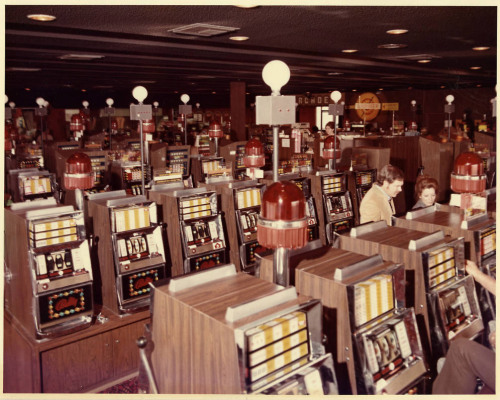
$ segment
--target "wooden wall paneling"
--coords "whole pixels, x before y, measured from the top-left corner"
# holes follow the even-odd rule
[[[423,173],[429,175],[437,180],[439,185],[439,192],[436,201],[440,202],[445,201],[449,198],[451,179],[451,173],[453,169],[454,158],[453,157],[454,146],[451,142],[445,143],[440,143],[421,137],[419,139],[419,144],[422,161],[422,165],[424,169]]]

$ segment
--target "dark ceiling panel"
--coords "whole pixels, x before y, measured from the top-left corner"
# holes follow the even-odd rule
[[[436,89],[440,87],[495,87],[497,75],[497,8],[479,6],[435,7],[327,6],[263,6],[247,9],[230,6],[202,5],[195,6],[179,5],[98,6],[94,5],[6,5],[5,10],[5,60],[6,92],[17,104],[33,102],[37,96],[55,96],[48,100],[55,105],[78,107],[83,97],[99,102],[111,95],[124,97],[115,99],[117,106],[127,105],[132,101],[131,90],[141,82],[160,101],[177,104],[180,93],[189,92],[194,101],[228,106],[230,81],[243,81],[247,84],[248,102],[253,102],[256,95],[268,95],[271,90],[262,82],[261,71],[267,62],[276,58],[285,61],[291,69],[291,80],[281,91],[285,94],[316,92],[363,90],[407,90],[409,85],[416,89]],[[171,30],[196,23],[238,28],[233,32],[207,38],[175,34]],[[26,14],[49,13],[58,17],[55,21],[45,23],[28,20]],[[88,61],[59,59],[65,54],[96,54],[104,57]],[[399,36],[387,35],[386,30],[405,27],[410,32]],[[404,43],[406,47],[399,49],[379,49],[379,44]],[[228,38],[233,35],[250,36],[247,42],[234,42]],[[475,52],[472,46],[490,46],[487,52]],[[348,47],[358,49],[357,53],[349,55],[341,52]],[[39,68],[39,71],[14,71],[19,67]],[[424,57],[432,58],[432,63],[421,64],[416,61]],[[476,65],[483,67],[475,72],[469,68]],[[31,92],[25,92],[26,87],[34,88]]]

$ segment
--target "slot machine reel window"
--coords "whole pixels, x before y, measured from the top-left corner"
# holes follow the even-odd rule
[[[437,292],[438,305],[440,310],[439,314],[444,332],[449,340],[453,339],[459,333],[481,317],[474,284],[472,277],[466,277],[466,278]]]
[[[423,352],[413,309],[407,309],[400,313],[385,319],[368,329],[356,333],[355,338],[358,360],[356,364],[357,375],[362,376],[362,381],[365,386],[363,390],[370,394],[377,394],[384,393],[384,390],[405,373],[405,370],[415,369],[416,371],[403,379],[414,379],[394,386],[403,388],[414,383],[416,379],[423,376],[426,371]]]
[[[25,176],[19,175],[19,191],[21,196],[21,200],[25,201],[40,198],[46,198],[53,195],[55,184],[53,181],[53,175],[37,175]]]
[[[261,205],[262,189],[259,187],[255,187],[247,189],[238,190],[235,197],[237,213],[237,220],[239,227],[239,231],[243,233],[243,239],[251,235],[256,234],[257,230],[257,223]]]

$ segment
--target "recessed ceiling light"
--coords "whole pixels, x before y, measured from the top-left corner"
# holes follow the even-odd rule
[[[353,92],[356,92],[358,90],[356,89],[352,89]]]
[[[26,16],[28,17],[26,18],[30,19],[43,22],[49,22],[55,20],[56,18],[55,16],[46,14],[31,14]]]
[[[213,91],[210,93],[215,94],[216,94],[216,91]]]
[[[384,90],[384,88],[380,88],[377,90],[382,91]]]
[[[399,35],[407,33],[409,31],[406,29],[392,29],[385,32],[388,34],[395,35]]]
[[[228,38],[231,40],[236,41],[245,41],[249,39],[249,37],[245,36],[233,36]]]
[[[355,53],[359,51],[356,49],[345,49],[341,51],[344,53]]]
[[[486,46],[479,46],[471,48],[475,51],[485,51],[490,49],[490,47]]]
[[[469,68],[472,70],[478,70],[482,68],[481,66],[473,66]]]
[[[477,84],[476,87],[482,87],[482,84]]]
[[[343,73],[341,72],[330,72],[326,75],[332,76],[336,76],[343,75]]]
[[[432,61],[429,59],[421,59],[423,60],[418,60],[418,63],[424,63],[422,64],[429,63]]]
[[[236,7],[241,8],[254,8],[258,7],[257,5],[247,4],[246,5],[244,4],[242,5],[236,5]]]
[[[444,85],[441,85],[440,88],[443,89],[447,86]]]
[[[383,44],[378,46],[378,48],[383,49],[393,49],[404,48],[408,46],[406,44],[402,44],[390,43],[388,44]]]
[[[81,89],[82,92],[86,92],[88,90],[84,89]]]
[[[25,91],[30,91],[32,89],[28,88],[25,88]]]

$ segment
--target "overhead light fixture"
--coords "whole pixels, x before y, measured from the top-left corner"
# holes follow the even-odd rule
[[[477,51],[485,51],[490,49],[490,47],[486,46],[476,46],[478,47],[473,47],[472,50]]]
[[[330,72],[326,75],[332,76],[336,76],[343,75],[343,73],[341,72]]]
[[[407,33],[409,31],[406,29],[392,29],[385,32],[388,34],[395,35],[399,35]]]
[[[421,59],[423,60],[418,60],[418,63],[423,63],[421,64],[429,63],[432,61],[429,59]]]
[[[359,51],[356,49],[345,49],[341,51],[344,53],[355,53]]]
[[[247,4],[242,4],[240,5],[236,5],[235,7],[242,8],[251,9],[249,8],[254,8],[258,7],[257,5]]]
[[[404,48],[408,46],[405,44],[387,43],[389,44],[383,44],[378,46],[378,48],[383,49],[395,49]]]
[[[473,66],[469,68],[472,70],[478,70],[483,68],[480,66]]]
[[[132,83],[137,84],[155,84],[156,82],[157,81],[149,80],[138,80],[140,81],[135,81]]]
[[[481,85],[483,84],[477,84],[476,87],[478,87],[478,88],[483,86]]]
[[[206,37],[210,37],[227,33],[236,31],[240,29],[236,27],[228,27],[224,26],[201,23],[196,23],[172,29],[168,31],[173,33],[186,35]]]
[[[49,22],[55,20],[56,18],[55,16],[46,14],[31,14],[27,15],[28,20],[29,19],[42,22]]]
[[[28,88],[23,89],[26,91],[30,91],[32,89]]]
[[[358,90],[356,89],[352,89],[353,92],[356,92]]]
[[[211,94],[216,94],[216,91],[212,91]]]
[[[228,38],[231,40],[236,41],[244,41],[249,40],[249,37],[247,36],[233,36]]]
[[[104,58],[105,57],[101,55],[87,54],[67,54],[65,55],[60,56],[57,58],[64,60],[91,60]]]

